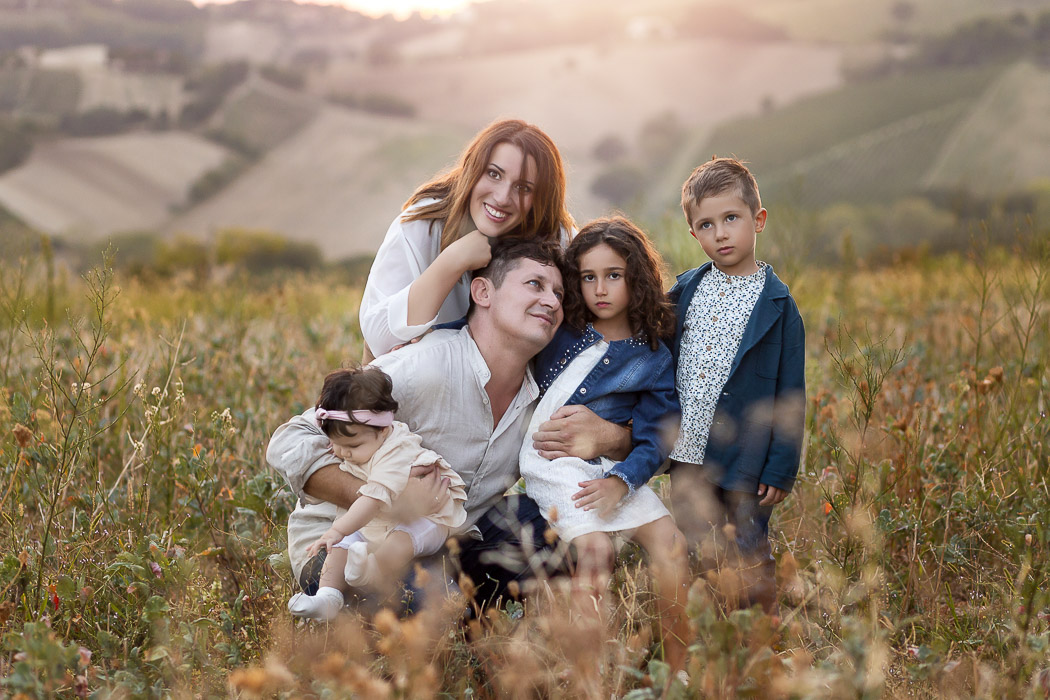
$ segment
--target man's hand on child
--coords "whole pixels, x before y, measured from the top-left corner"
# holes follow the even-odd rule
[[[603,454],[615,460],[622,460],[630,450],[630,431],[626,428],[609,422],[599,417],[586,407],[578,405],[568,405],[560,408],[554,412],[549,420],[541,424],[533,436],[534,446],[542,457],[549,459],[571,456],[589,461]]]
[[[758,504],[764,506],[770,506],[775,505],[783,501],[787,496],[789,492],[781,489],[764,484],[760,484],[758,488],[757,495],[763,499]]]
[[[310,557],[316,556],[323,547],[328,552],[346,536],[333,527],[328,530],[312,544],[307,547],[307,552]]]
[[[581,489],[571,498],[576,502],[574,507],[586,510],[593,510],[597,509],[600,516],[604,517],[617,506],[629,490],[627,484],[620,478],[613,476],[604,478],[578,482]]]
[[[408,483],[398,498],[393,502],[390,513],[398,521],[407,523],[441,511],[450,499],[450,480],[446,477],[440,477],[437,464],[430,465],[417,465],[412,467]]]

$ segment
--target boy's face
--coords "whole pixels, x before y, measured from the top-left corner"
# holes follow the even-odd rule
[[[330,437],[332,452],[339,458],[357,465],[362,465],[370,459],[383,443],[390,432],[390,428],[379,428],[355,424],[349,424],[345,435],[336,435]]]
[[[754,216],[736,189],[732,189],[716,195],[705,197],[698,203],[689,203],[687,216],[691,234],[698,240],[704,251],[721,271],[729,275],[747,275],[758,271],[755,255],[756,235],[764,229],[767,213],[762,209]]]

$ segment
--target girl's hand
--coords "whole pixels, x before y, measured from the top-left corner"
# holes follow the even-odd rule
[[[323,547],[328,552],[346,536],[333,527],[327,531],[313,543],[307,547],[307,552],[310,557],[316,556]]]
[[[449,253],[454,256],[465,271],[473,271],[484,267],[491,261],[491,246],[490,239],[479,231],[474,230],[453,242],[442,254]]]
[[[576,508],[582,508],[586,510],[593,510],[597,509],[600,516],[604,517],[614,509],[628,492],[628,486],[623,480],[615,476],[579,482],[581,490],[572,496]]]

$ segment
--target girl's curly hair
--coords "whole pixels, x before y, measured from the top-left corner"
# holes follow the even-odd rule
[[[597,219],[584,226],[572,241],[565,253],[564,275],[565,299],[563,306],[565,321],[574,328],[581,331],[595,318],[586,305],[582,295],[579,261],[584,253],[604,242],[626,261],[625,279],[629,295],[628,319],[634,334],[643,334],[652,349],[656,351],[660,339],[672,337],[675,327],[675,316],[671,305],[664,291],[662,272],[665,266],[661,256],[644,232],[629,220],[621,216]]]

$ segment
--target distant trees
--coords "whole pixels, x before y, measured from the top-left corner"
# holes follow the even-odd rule
[[[249,64],[245,61],[233,61],[211,66],[206,66],[188,79],[185,86],[188,90],[192,90],[195,96],[193,100],[184,106],[179,119],[180,124],[184,126],[192,126],[202,123],[216,111],[229,92],[246,80],[249,74]]]
[[[32,141],[23,128],[7,124],[4,120],[0,120],[0,173],[17,167],[27,160],[32,150]]]
[[[272,64],[259,67],[259,75],[263,78],[288,89],[298,91],[304,89],[306,82],[305,71]]]
[[[592,181],[590,189],[592,193],[604,199],[614,206],[620,208],[626,207],[634,202],[645,192],[646,177],[641,169],[625,162],[611,166],[603,171]]]
[[[890,11],[896,25],[888,31],[887,38],[895,41],[914,42],[914,50],[902,57],[896,57],[888,52],[873,63],[851,67],[846,70],[847,77],[859,80],[882,77],[892,72],[935,67],[972,66],[1014,60],[1027,56],[1044,63],[1050,62],[1050,11],[1033,16],[1020,11],[1012,14],[981,17],[964,22],[944,34],[914,38],[914,32],[906,26],[912,19],[916,10],[912,2],[902,1],[894,4]]]
[[[62,132],[74,136],[99,136],[117,134],[147,123],[151,118],[149,113],[143,109],[134,109],[123,111],[111,107],[101,106],[84,111],[64,115],[61,119],[59,127]]]
[[[190,55],[198,55],[203,45],[205,12],[187,0],[92,0],[88,2],[52,3],[34,1],[33,5],[46,7],[47,12],[31,13],[6,11],[0,23],[0,51],[27,46],[51,48],[80,44],[99,43],[112,47],[149,46]]]
[[[388,116],[406,117],[410,118],[416,116],[417,110],[414,104],[400,97],[384,93],[366,93],[361,95],[348,92],[330,93],[327,98],[329,102],[348,108]]]

